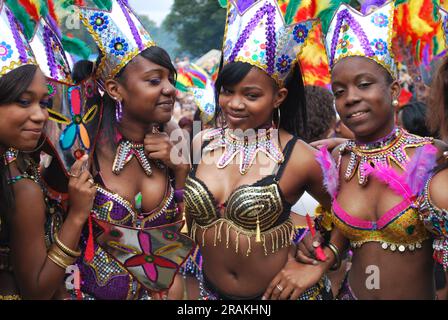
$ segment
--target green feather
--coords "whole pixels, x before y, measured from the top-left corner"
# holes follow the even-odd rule
[[[228,0],[218,0],[219,3],[222,8],[226,8],[227,6],[227,4]]]
[[[285,18],[286,24],[290,24],[292,23],[296,13],[301,3],[301,0],[290,0],[288,5],[287,8]]]
[[[332,19],[335,13],[339,7],[342,3],[350,3],[350,0],[332,0],[330,6],[326,9],[322,11],[319,15],[320,20],[322,24],[322,28],[324,33],[326,34],[330,25]]]
[[[64,50],[65,50],[70,53],[78,56],[83,58],[84,59],[88,59],[91,53],[91,51],[87,44],[81,40],[74,38],[70,38],[64,35],[63,36],[61,40]]]
[[[22,27],[23,31],[24,34],[27,39],[30,40],[34,33],[35,28],[36,24],[23,7],[19,4],[17,0],[7,0],[6,2],[9,8],[20,23]]]
[[[396,0],[395,4],[395,8],[396,7],[402,4],[407,2],[409,0]]]
[[[47,17],[49,15],[49,11],[47,3],[47,1],[42,0],[38,1],[40,2],[40,13],[41,17]]]
[[[437,37],[434,37],[433,40],[433,54],[436,55],[438,54],[439,50],[439,44],[437,40]]]
[[[110,11],[112,7],[112,2],[109,0],[93,0],[97,7],[102,10],[106,10]]]

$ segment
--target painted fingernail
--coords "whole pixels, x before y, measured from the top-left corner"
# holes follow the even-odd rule
[[[315,248],[320,246],[320,242],[316,241],[313,242],[313,247],[315,247]]]
[[[263,295],[262,300],[266,300],[266,297],[264,296]]]
[[[318,261],[314,260],[313,261],[313,265],[317,265],[318,263]]]

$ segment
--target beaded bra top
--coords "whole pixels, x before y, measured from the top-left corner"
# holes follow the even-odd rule
[[[176,204],[174,200],[174,191],[170,179],[167,179],[166,191],[163,199],[157,208],[147,213],[142,213],[129,201],[106,187],[100,173],[100,168],[95,154],[92,155],[98,172],[94,179],[96,184],[97,192],[94,201],[92,212],[94,217],[98,220],[124,227],[139,228],[144,229],[168,224],[175,221],[177,217]],[[115,300],[144,299],[148,297],[148,293],[136,279],[113,257],[100,245],[95,241],[94,246],[95,254],[92,261],[78,260],[78,267],[80,268],[82,279],[82,291],[84,299],[100,299]],[[81,247],[84,250],[86,246],[87,238],[84,234]]]
[[[412,163],[406,154],[399,166],[406,170],[400,176],[386,159],[395,159],[393,152],[399,143],[401,151],[411,147],[422,146],[422,151],[432,154],[425,157],[432,157],[435,164],[435,152],[430,139],[416,136],[408,133],[402,129],[398,129],[398,135],[383,147],[383,153],[377,156],[372,152],[372,157],[377,157],[378,162],[370,162],[370,159],[362,159],[356,164],[355,169],[363,163],[363,173],[358,175],[361,187],[367,184],[367,178],[372,174],[383,183],[387,183],[391,189],[402,196],[403,200],[385,213],[376,221],[371,221],[358,218],[351,215],[342,208],[337,199],[339,184],[339,173],[342,155],[349,150],[353,150],[354,142],[350,141],[351,148],[347,149],[344,145],[340,150],[339,164],[334,163],[333,158],[326,149],[322,149],[317,156],[322,168],[328,191],[333,199],[332,212],[325,215],[323,225],[331,224],[342,232],[345,237],[349,239],[352,247],[357,248],[368,242],[380,242],[383,249],[402,252],[408,250],[413,251],[422,247],[422,242],[428,239],[429,235],[419,217],[417,199],[418,190],[414,190],[407,181],[408,173],[406,169]],[[413,162],[414,168],[425,165],[424,156]],[[328,183],[332,178],[337,180],[330,188]],[[392,149],[392,154],[386,151]],[[350,159],[355,158],[352,153]],[[394,185],[391,181],[395,181],[397,185]],[[376,164],[374,169],[371,164]]]
[[[256,235],[257,225],[260,232],[260,240],[263,244],[266,256],[269,251],[275,252],[280,248],[289,245],[294,235],[294,227],[292,222],[289,218],[291,206],[285,199],[278,185],[297,138],[292,138],[287,144],[283,152],[285,160],[278,168],[277,173],[265,177],[251,185],[242,185],[235,189],[223,205],[224,209],[223,217],[219,216],[220,207],[205,183],[196,177],[197,164],[194,165],[186,181],[184,197],[185,211],[193,220],[191,235],[195,240],[198,227],[203,231],[202,241],[204,241],[204,232],[213,227],[215,228],[215,245],[217,240],[221,241],[221,232],[225,222],[226,228],[227,245],[229,241],[229,232],[230,228],[243,235],[247,236],[249,247],[246,256],[251,252],[250,245],[251,238]],[[266,243],[268,236],[272,241],[272,248],[268,250]],[[238,241],[235,249],[238,253]],[[208,141],[202,147],[207,147]]]
[[[420,198],[420,207],[419,207],[421,218],[425,226],[431,233],[435,239],[433,243],[434,257],[444,268],[446,272],[448,269],[448,210],[437,207],[432,201],[430,195],[430,186],[433,176],[426,182],[424,190]]]

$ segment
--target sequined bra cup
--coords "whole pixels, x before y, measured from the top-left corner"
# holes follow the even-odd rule
[[[433,176],[426,182],[425,187],[420,199],[420,214],[425,226],[435,238],[433,244],[434,254],[434,258],[443,266],[445,271],[448,271],[448,210],[439,208],[432,202],[430,195],[429,188]]]
[[[94,247],[95,253],[92,261],[79,260],[78,263],[81,273],[82,284],[81,289],[84,299],[99,299],[114,300],[139,299],[143,297],[147,297],[147,293],[129,272],[95,242]],[[164,198],[158,207],[149,213],[139,213],[131,203],[119,195],[109,190],[105,185],[100,174],[96,174],[95,180],[97,187],[97,191],[92,211],[96,219],[117,225],[129,227],[148,228],[167,224],[176,220],[176,205],[174,199],[174,191],[168,178]],[[86,248],[86,241],[87,237],[83,236],[82,243],[82,249]]]
[[[224,205],[224,215],[220,218],[218,205],[216,200],[203,181],[196,177],[197,163],[193,168],[186,180],[184,199],[185,211],[193,220],[191,236],[195,240],[198,229],[202,231],[202,246],[204,246],[204,233],[211,228],[215,228],[215,235],[214,244],[222,239],[222,232],[226,232],[227,247],[229,242],[229,232],[231,228],[239,235],[244,235],[248,238],[249,246],[246,256],[251,253],[251,238],[255,236],[258,224],[265,253],[274,252],[280,248],[289,245],[294,235],[294,227],[290,217],[291,204],[286,201],[278,184],[297,139],[293,137],[284,148],[285,161],[279,166],[277,173],[268,176],[250,185],[242,185],[234,190]],[[266,244],[267,239],[271,239],[272,245],[268,248]],[[236,241],[236,252],[238,252],[238,235]],[[204,149],[208,142],[203,145]]]
[[[336,178],[338,184],[334,183],[332,188],[327,188],[333,199],[332,212],[325,215],[323,224],[329,229],[331,225],[339,229],[348,240],[349,238],[352,248],[358,248],[369,242],[377,242],[381,243],[382,249],[403,252],[407,250],[413,251],[422,247],[422,242],[429,239],[429,235],[420,219],[417,200],[418,191],[412,189],[406,182],[407,170],[401,175],[389,166],[378,166],[370,172],[358,175],[362,178],[359,185],[365,185],[369,176],[376,170],[381,170],[375,177],[391,175],[393,179],[397,179],[405,191],[395,192],[403,196],[403,200],[385,213],[376,221],[371,221],[365,220],[352,216],[341,207],[337,200],[339,184],[339,179],[340,161],[337,165],[328,151],[324,147],[318,154],[318,160],[322,168],[326,187],[331,177],[338,177]],[[434,148],[428,141],[421,138],[422,149],[429,148]],[[415,168],[420,165],[417,161],[424,162],[423,160],[411,160],[408,165],[412,164]],[[421,186],[425,183],[421,180],[420,184]],[[380,177],[380,181],[384,183],[386,179],[383,181]],[[411,135],[405,131],[404,134]],[[393,191],[395,189],[389,185]],[[417,135],[412,137],[416,139]],[[352,177],[355,174],[351,172]]]

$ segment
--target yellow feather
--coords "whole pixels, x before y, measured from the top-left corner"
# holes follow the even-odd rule
[[[422,36],[429,33],[432,33],[434,30],[431,26],[427,24],[424,20],[420,18],[419,14],[424,2],[423,0],[411,0],[409,1],[410,23],[411,27],[412,25],[413,32],[417,34],[418,36]]]

